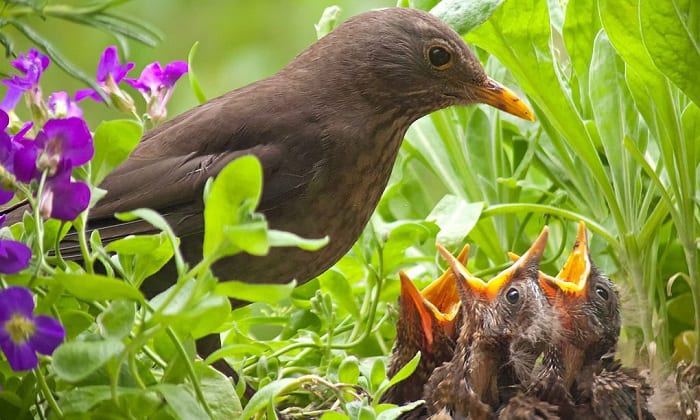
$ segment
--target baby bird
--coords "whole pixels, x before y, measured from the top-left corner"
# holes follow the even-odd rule
[[[460,301],[453,273],[449,268],[436,280],[429,285],[421,292],[404,272],[399,272],[401,284],[401,291],[399,299],[399,316],[397,324],[396,344],[393,349],[386,376],[391,378],[420,351],[422,355],[418,365],[411,376],[388,389],[379,401],[400,405],[421,399],[424,386],[434,369],[450,359],[454,351],[456,336],[455,323]],[[467,244],[457,258],[465,265],[470,247]],[[416,418],[424,408],[419,407],[412,416],[403,418]]]
[[[536,359],[544,347],[544,339],[552,328],[551,317],[547,316],[548,305],[537,283],[539,263],[547,241],[548,231],[546,226],[533,245],[517,262],[488,282],[476,278],[456,259],[442,247],[438,247],[441,254],[446,259],[455,275],[461,302],[462,322],[453,358],[435,371],[431,376],[425,389],[426,403],[430,412],[444,418],[446,413],[456,418],[484,419],[493,417],[497,408],[504,402],[507,391],[529,376]]]
[[[559,414],[563,417],[615,419],[653,418],[646,406],[646,400],[652,390],[634,370],[624,368],[613,358],[620,330],[620,317],[618,297],[611,281],[600,272],[591,261],[586,234],[585,224],[581,221],[574,247],[566,263],[557,276],[552,277],[540,272],[539,280],[547,298],[560,320],[561,329],[558,340],[552,343],[544,353],[542,367],[535,377],[528,393],[559,407]]]

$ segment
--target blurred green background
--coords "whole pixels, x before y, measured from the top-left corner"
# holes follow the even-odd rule
[[[136,66],[129,76],[137,78],[145,64],[159,60],[163,65],[174,60],[187,60],[187,54],[194,43],[199,41],[194,67],[205,94],[210,98],[275,73],[316,39],[314,26],[327,6],[336,5],[341,7],[340,21],[367,10],[395,5],[395,0],[304,0],[286,1],[264,0],[255,1],[229,0],[194,1],[190,0],[154,0],[140,1],[132,0],[111,10],[116,13],[129,16],[145,23],[162,33],[163,41],[154,48],[130,40],[126,53],[128,60],[136,62]],[[115,38],[101,31],[54,18],[44,20],[34,17],[27,21],[87,74],[94,77],[100,54],[105,47],[116,44]],[[41,80],[46,94],[64,89],[70,93],[86,87],[53,64]],[[169,106],[169,118],[196,105],[196,100],[189,88],[187,79],[182,78]],[[115,117],[115,112],[102,105],[85,101],[82,105],[89,119]],[[7,32],[16,42],[16,51],[26,51],[30,45],[14,28],[7,27]],[[10,70],[9,60],[2,60],[0,71],[7,74]],[[92,1],[64,1],[58,3],[85,5]],[[140,96],[129,88],[125,88],[138,100]]]

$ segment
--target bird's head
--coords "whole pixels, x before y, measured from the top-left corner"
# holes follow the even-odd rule
[[[437,279],[428,285],[424,290],[420,291],[406,274],[400,270],[401,290],[399,300],[399,319],[397,329],[397,343],[411,341],[416,348],[429,356],[439,350],[434,346],[444,346],[445,339],[454,340],[456,332],[455,320],[460,306],[460,301],[453,275],[451,270],[447,270]],[[466,245],[458,258],[465,263],[470,246]]]
[[[373,101],[394,103],[398,98],[401,109],[417,118],[447,106],[485,103],[527,120],[535,120],[532,111],[511,91],[487,76],[477,57],[457,33],[437,17],[422,11],[403,8],[388,8],[367,12],[349,19],[317,43],[317,58],[321,60],[332,55],[320,53],[332,47],[334,62],[323,64],[328,66],[326,74],[345,75],[363,95]]]
[[[540,284],[548,298],[559,314],[565,334],[573,345],[586,350],[589,358],[598,358],[608,352],[613,351],[620,331],[620,319],[618,295],[611,281],[597,270],[591,259],[584,221],[580,222],[575,244],[565,264],[556,277],[540,273]]]

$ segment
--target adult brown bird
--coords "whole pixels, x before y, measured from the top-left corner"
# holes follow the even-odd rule
[[[254,155],[263,163],[263,193],[257,210],[265,214],[270,227],[310,238],[330,237],[329,244],[315,253],[294,248],[274,248],[265,258],[242,254],[220,260],[212,268],[219,280],[240,280],[257,283],[306,282],[326,270],[348,251],[363,230],[386,185],[403,138],[409,126],[420,117],[448,106],[485,103],[531,121],[534,115],[517,96],[487,76],[476,57],[458,34],[433,15],[413,9],[390,8],[363,13],[346,21],[310,47],[273,76],[225,94],[184,113],[146,134],[131,156],[99,185],[109,193],[90,211],[89,226],[98,229],[105,243],[132,234],[154,233],[154,228],[146,222],[123,223],[113,218],[114,213],[145,207],[162,212],[181,240],[181,249],[187,262],[196,263],[201,259],[203,234],[203,188],[208,178],[215,176],[228,163],[241,156]],[[177,277],[171,263],[141,286],[149,296],[172,285]],[[9,220],[21,220],[21,211]]]
[[[405,273],[399,272],[401,287],[399,299],[399,315],[396,328],[396,340],[387,370],[387,377],[392,378],[420,351],[422,356],[412,375],[388,389],[379,401],[401,405],[421,399],[424,387],[434,369],[452,358],[457,334],[456,322],[460,304],[460,300],[452,270],[448,268],[439,278],[428,285],[423,291],[419,291],[415,285]],[[421,406],[401,418],[424,418],[424,407]],[[468,258],[469,245],[465,245],[457,259],[464,265]]]
[[[315,253],[293,248],[275,248],[265,257],[241,255],[219,261],[213,271],[222,280],[280,283],[294,279],[304,283],[327,269],[351,248],[369,219],[385,187],[402,140],[411,123],[429,113],[449,106],[485,103],[530,120],[533,113],[514,94],[486,76],[481,65],[459,35],[435,17],[419,10],[392,8],[368,12],[350,19],[307,49],[274,76],[222,95],[181,115],[146,134],[128,160],[105,179],[101,186],[109,192],[90,213],[92,226],[101,227],[102,238],[107,240],[152,230],[150,225],[115,223],[112,213],[143,207],[152,208],[164,213],[182,241],[181,248],[187,261],[200,261],[203,235],[202,192],[207,178],[214,176],[228,163],[239,156],[254,155],[260,159],[264,171],[263,194],[257,211],[264,213],[271,227],[311,238],[330,237],[330,244]],[[169,272],[156,275],[169,285],[173,279]]]
[[[548,233],[546,226],[530,249],[513,265],[486,283],[470,274],[449,252],[440,247],[441,254],[448,262],[456,277],[461,301],[462,322],[453,359],[434,371],[425,389],[425,398],[429,411],[437,414],[446,409],[453,417],[491,418],[502,403],[501,391],[511,387],[530,374],[536,358],[543,348],[542,338],[546,336],[546,330],[551,328],[550,320],[543,316],[546,302],[537,284],[538,266],[546,244]],[[524,355],[529,352],[530,358]]]
[[[555,278],[540,272],[540,283],[560,319],[561,329],[560,339],[552,343],[545,352],[541,371],[537,375],[530,393],[558,406],[563,417],[578,416],[603,419],[610,418],[630,419],[637,418],[654,418],[648,410],[646,401],[652,389],[635,370],[623,367],[613,358],[620,330],[620,318],[618,297],[611,281],[597,270],[591,259],[587,241],[585,224],[581,221],[573,250],[559,274]]]

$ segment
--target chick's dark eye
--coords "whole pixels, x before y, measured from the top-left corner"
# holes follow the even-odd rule
[[[600,286],[597,286],[595,290],[597,295],[603,299],[607,301],[609,297],[608,291],[604,288]]]
[[[512,304],[516,304],[518,302],[519,298],[519,292],[516,288],[511,288],[511,289],[507,291],[506,296],[507,301]]]
[[[435,47],[431,47],[428,53],[430,62],[433,66],[439,69],[441,68],[445,68],[446,65],[450,63],[452,57],[450,53],[445,48],[436,46]]]

